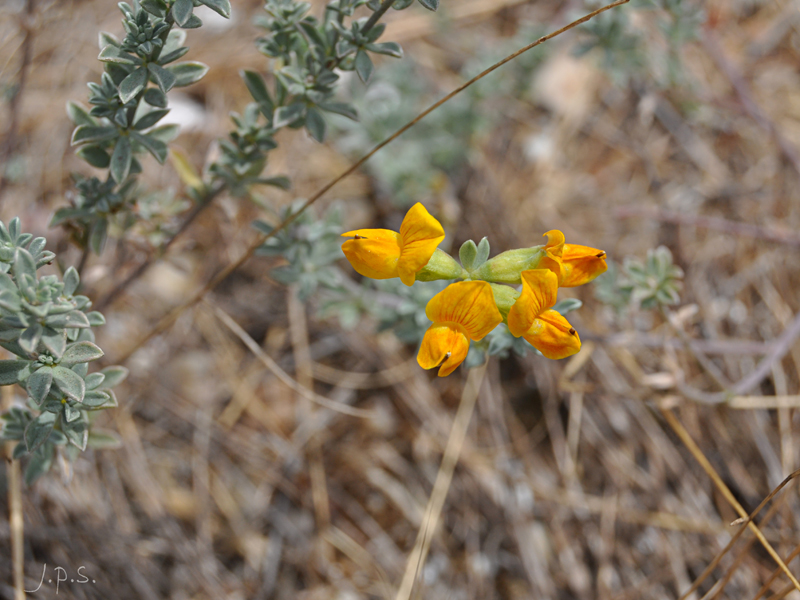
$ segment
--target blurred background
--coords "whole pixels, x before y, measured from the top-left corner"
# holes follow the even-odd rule
[[[540,244],[545,230],[561,229],[569,242],[604,249],[614,265],[602,280],[561,294],[584,302],[569,318],[584,340],[581,354],[558,363],[530,354],[491,359],[444,508],[413,597],[445,599],[494,598],[679,598],[717,556],[721,558],[690,598],[800,598],[774,561],[748,531],[725,553],[738,514],[720,490],[722,483],[748,512],[800,464],[795,431],[800,403],[800,296],[800,12],[794,0],[665,0],[627,4],[518,58],[473,86],[390,145],[313,207],[318,217],[334,210],[342,231],[365,227],[396,228],[411,203],[422,201],[447,230],[446,250],[487,235],[494,252]],[[103,426],[119,433],[120,449],[85,452],[65,476],[56,470],[24,491],[26,589],[36,589],[46,563],[47,577],[34,597],[56,598],[55,567],[77,580],[80,566],[90,583],[63,582],[57,594],[71,598],[392,599],[420,527],[468,370],[441,379],[415,365],[416,345],[380,328],[377,316],[328,302],[312,289],[304,303],[270,271],[283,259],[257,256],[228,278],[210,296],[292,377],[330,399],[370,411],[367,418],[316,407],[279,381],[202,302],[127,360],[131,375],[119,390],[120,408],[102,414]],[[267,172],[291,177],[293,190],[262,189],[250,200],[218,197],[138,281],[103,309],[108,323],[97,332],[107,365],[257,237],[250,223],[308,196],[428,105],[500,58],[599,6],[593,2],[545,0],[442,0],[438,14],[416,7],[389,15],[383,40],[402,43],[406,58],[382,60],[368,86],[349,76],[341,95],[359,108],[361,123],[329,119],[330,138],[321,145],[302,132],[282,130]],[[66,101],[86,102],[86,82],[99,80],[98,31],[122,32],[115,5],[97,0],[4,0],[0,5],[1,221],[20,216],[23,230],[45,236],[63,268],[82,259],[62,229],[47,228],[54,210],[70,200],[72,170],[92,174],[71,150]],[[188,34],[189,58],[211,66],[202,82],[170,95],[170,120],[183,126],[175,144],[198,170],[215,158],[232,110],[241,111],[250,99],[239,70],[267,71],[267,59],[254,47],[261,2],[236,0],[230,22],[198,9],[206,26]],[[152,191],[139,207],[144,220],[84,265],[85,294],[100,299],[149,255],[191,206],[173,166],[146,159],[144,180]],[[685,274],[679,303],[660,312],[637,306],[620,287],[625,260],[642,260],[661,245]],[[797,487],[792,481],[757,519],[765,537],[787,562],[798,544]],[[777,349],[764,378],[715,405],[703,400],[750,373]],[[0,518],[0,597],[12,598],[8,522]],[[0,465],[0,513],[7,515],[5,464]],[[708,459],[713,477],[695,460],[699,451]],[[355,282],[359,279],[342,258],[339,267]],[[696,441],[694,453],[679,431]]]

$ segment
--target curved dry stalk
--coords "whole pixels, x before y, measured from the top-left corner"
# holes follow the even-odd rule
[[[478,81],[525,52],[570,30],[613,8],[627,3],[631,0],[616,0],[553,32],[540,38],[492,65],[433,104],[376,146],[360,159],[317,191],[294,212],[269,233],[260,235],[248,246],[244,253],[217,273],[189,300],[169,312],[144,336],[115,361],[118,365],[126,362],[132,354],[153,337],[165,331],[187,309],[194,305],[252,256],[258,247],[293,223],[304,211],[316,202],[333,187],[358,169],[377,152],[397,138],[429,114]]]
[[[790,580],[795,589],[800,590],[800,583],[791,572],[786,564],[780,557],[758,527],[752,520],[753,516],[784,486],[793,478],[797,476],[800,472],[796,471],[788,477],[768,496],[762,502],[752,516],[748,514],[736,499],[696,443],[671,410],[662,409],[661,413],[667,422],[701,466],[727,501],[742,518],[733,523],[743,523],[742,529],[733,537],[738,538],[745,529],[749,527],[764,548]],[[689,592],[681,597],[686,598]],[[703,577],[708,575],[704,572]]]
[[[681,393],[690,399],[705,404],[717,404],[729,401],[732,397],[746,394],[754,388],[766,377],[771,374],[772,367],[786,355],[792,348],[795,342],[800,336],[800,313],[798,313],[778,338],[772,344],[768,354],[757,366],[753,371],[724,391],[715,393],[708,393],[687,385],[678,386]]]
[[[364,418],[369,418],[373,416],[373,412],[368,410],[353,408],[346,404],[329,399],[316,393],[297,382],[290,376],[272,359],[260,347],[228,314],[218,307],[205,300],[204,302],[224,325],[245,344],[248,348],[277,378],[291,389],[312,402],[335,411],[352,416]]]
[[[425,562],[453,476],[454,470],[459,458],[486,369],[487,362],[482,365],[470,370],[462,395],[431,495],[417,535],[416,542],[408,559],[405,572],[396,596],[396,600],[409,600],[419,573]]]

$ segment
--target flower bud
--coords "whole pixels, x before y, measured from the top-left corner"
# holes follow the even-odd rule
[[[512,250],[501,253],[485,263],[471,275],[475,279],[480,279],[490,282],[512,284],[521,284],[521,271],[536,269],[540,261],[546,254],[543,246],[533,246],[535,247]]]
[[[440,280],[463,279],[467,277],[467,273],[455,259],[445,252],[437,248],[426,265],[416,275],[416,280],[425,282],[429,281]]]

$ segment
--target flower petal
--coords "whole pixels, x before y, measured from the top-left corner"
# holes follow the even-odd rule
[[[447,325],[434,323],[425,333],[417,358],[418,364],[425,369],[430,369],[441,365],[438,374],[441,377],[447,376],[461,364],[466,357],[469,349],[469,341],[462,331]]]
[[[532,327],[522,336],[546,357],[552,359],[561,359],[575,354],[580,350],[581,344],[579,336],[576,331],[560,313],[552,310],[546,310],[536,318]]]
[[[400,256],[400,244],[399,235],[395,232],[383,229],[362,229],[341,234],[345,237],[351,237],[355,238],[343,243],[342,250],[350,263],[359,274],[375,279],[386,279],[398,276],[397,263]]]
[[[533,326],[534,322],[539,315],[554,305],[556,301],[558,284],[558,278],[555,273],[547,269],[524,270],[521,274],[523,288],[520,296],[511,308],[508,315],[507,320],[509,331],[516,337],[522,336]]]
[[[417,203],[407,212],[400,229],[400,245],[401,249],[400,258],[397,265],[400,278],[403,283],[410,286],[414,283],[414,277],[429,261],[437,247],[445,237],[445,233],[440,223],[432,217],[421,203]]]
[[[560,230],[551,230],[544,234],[549,239],[545,247],[546,252],[552,257],[556,258],[556,257],[560,258],[562,255],[565,242],[565,236]]]
[[[560,287],[574,287],[588,283],[607,270],[606,260],[606,253],[601,250],[585,246],[570,244],[565,244],[563,250],[562,261],[564,272]]]
[[[486,281],[465,281],[451,284],[431,299],[426,307],[426,316],[436,324],[441,323],[453,323],[463,328],[465,333],[473,340],[478,341],[484,337],[503,321],[502,316],[495,304],[491,287]]]

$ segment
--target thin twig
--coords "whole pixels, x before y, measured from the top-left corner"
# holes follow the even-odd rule
[[[102,312],[108,306],[133,283],[141,277],[154,262],[165,254],[175,241],[197,218],[203,211],[211,205],[213,201],[226,187],[222,184],[218,184],[208,190],[206,194],[191,211],[175,232],[157,252],[152,254],[122,281],[116,284],[114,288],[95,304],[94,309]]]
[[[606,11],[629,2],[631,0],[617,0],[611,4],[604,6],[512,53],[455,89],[425,110],[390,136],[381,142],[355,163],[316,192],[293,213],[267,234],[259,235],[239,258],[230,263],[209,280],[191,299],[169,312],[150,331],[123,354],[116,362],[123,363],[137,350],[154,336],[164,331],[186,310],[198,302],[211,290],[224,280],[250,258],[256,250],[267,240],[278,234],[295,221],[306,209],[316,202],[333,187],[358,169],[377,152],[397,138],[429,114],[460,93],[481,79],[522,54],[588,21]]]
[[[320,395],[301,385],[293,379],[270,358],[252,338],[228,314],[218,307],[205,300],[204,302],[224,325],[230,329],[247,347],[277,378],[291,389],[309,400],[324,407],[347,415],[365,418],[373,417],[373,411],[354,408],[340,402],[335,401]]]
[[[687,385],[679,385],[679,390],[690,399],[705,404],[717,404],[729,401],[732,397],[746,394],[754,388],[766,377],[770,375],[773,365],[784,357],[792,348],[795,342],[800,335],[800,311],[790,323],[779,337],[771,344],[770,351],[754,370],[723,392],[709,393]]]
[[[458,461],[486,369],[486,362],[484,364],[471,370],[464,388],[458,410],[454,420],[442,460],[413,549],[408,559],[405,572],[396,596],[396,600],[409,600],[419,572],[425,562],[452,479],[455,467]]]
[[[685,428],[670,410],[664,408],[661,413],[667,422],[701,466],[727,501],[742,518],[745,524],[759,540],[764,548],[790,580],[796,589],[800,592],[800,583],[795,577],[757,526],[752,522],[751,518],[731,492]],[[775,494],[771,494],[765,502]],[[785,485],[786,480],[780,485]],[[796,475],[792,474],[790,478]]]
[[[684,600],[699,588],[703,582],[716,568],[723,558],[747,529],[749,522],[753,521],[765,506],[793,479],[800,475],[800,469],[788,476],[766,497],[762,501],[749,515],[747,520],[739,519],[730,525],[742,525],[731,538],[727,545],[717,555],[697,578],[689,589],[680,596],[679,600]],[[770,510],[762,521],[762,525],[770,519],[774,515],[777,510],[777,504],[769,509]],[[790,562],[794,555],[789,555],[786,562]],[[776,573],[780,574],[781,570],[778,566]],[[747,548],[754,540],[749,540]]]
[[[5,142],[0,153],[0,165],[3,169],[0,173],[0,199],[8,182],[6,175],[8,161],[16,150],[18,145],[19,111],[20,103],[26,84],[29,70],[32,59],[32,50],[34,34],[33,27],[33,19],[35,4],[35,0],[26,0],[25,15],[21,19],[21,27],[24,31],[24,37],[21,45],[22,55],[17,84],[9,103],[9,127],[5,134]]]

